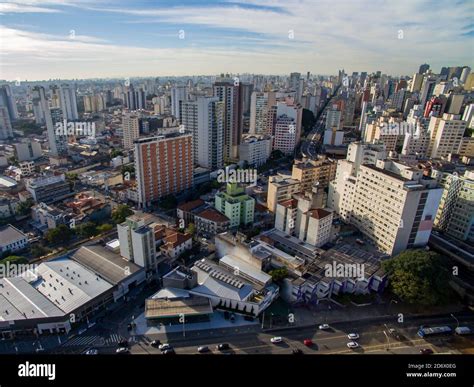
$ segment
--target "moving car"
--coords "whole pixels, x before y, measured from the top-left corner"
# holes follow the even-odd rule
[[[349,333],[347,337],[351,340],[355,340],[359,339],[359,335],[356,333]]]
[[[98,355],[98,350],[94,348],[92,348],[88,350],[85,353],[85,355]]]
[[[161,353],[164,355],[171,355],[175,354],[175,352],[173,348],[170,348],[165,350]]]
[[[310,339],[305,339],[303,342],[304,345],[309,347],[313,345],[313,341]]]
[[[347,343],[347,347],[351,349],[355,349],[359,347],[359,344],[356,342],[352,341]]]
[[[119,347],[118,349],[117,347],[116,353],[119,354],[125,354],[129,352],[129,349],[125,347]]]
[[[172,348],[170,344],[166,343],[165,344],[161,344],[157,347],[163,352],[164,351]]]
[[[327,324],[321,324],[320,326],[319,324],[319,329],[322,330],[326,330],[330,329],[330,326]]]
[[[455,333],[458,335],[468,335],[472,333],[472,330],[468,327],[464,326],[460,326],[460,327],[455,328]]]
[[[280,343],[283,341],[282,337],[272,337],[270,341],[275,344]]]
[[[428,348],[423,348],[419,350],[420,354],[427,355],[432,354],[435,352],[432,349]]]
[[[153,347],[157,347],[161,344],[160,340],[154,340],[149,344]]]
[[[230,348],[229,344],[225,343],[221,343],[223,344],[218,344],[216,347],[217,350],[221,351],[226,350]]]
[[[201,347],[197,347],[199,348],[197,349],[199,353],[206,353],[210,351],[209,348],[210,347],[204,346],[199,346]]]

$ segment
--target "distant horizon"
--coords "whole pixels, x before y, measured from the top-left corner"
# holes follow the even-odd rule
[[[473,45],[474,28],[472,23],[473,11],[470,0],[459,0],[443,7],[443,29],[439,25],[439,3],[433,0],[401,0],[396,2],[363,0],[359,2],[322,0],[234,0],[181,0],[178,5],[170,0],[147,1],[101,0],[13,0],[0,4],[1,26],[0,79],[38,82],[56,79],[90,79],[189,76],[195,74],[211,76],[221,73],[285,74],[302,69],[301,73],[328,74],[343,68],[350,74],[356,69],[371,72],[379,71],[392,76],[410,75],[416,72],[420,64],[427,63],[437,71],[442,67],[452,64],[474,68]]]

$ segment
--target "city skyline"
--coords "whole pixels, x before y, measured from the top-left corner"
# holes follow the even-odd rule
[[[4,18],[0,31],[2,51],[1,56],[0,78],[8,80],[32,81],[59,78],[112,78],[162,76],[209,75],[223,73],[263,73],[286,74],[293,70],[327,75],[343,68],[349,73],[356,71],[379,71],[395,75],[413,74],[420,63],[430,63],[435,72],[445,65],[473,67],[474,62],[471,54],[473,27],[469,17],[472,13],[472,5],[467,1],[458,1],[443,11],[443,23],[450,26],[449,30],[439,28],[439,16],[433,1],[380,2],[363,4],[298,1],[257,2],[253,0],[233,2],[223,1],[183,1],[179,7],[168,1],[160,1],[155,4],[145,1],[135,2],[132,6],[120,1],[30,1],[0,3],[0,12]],[[447,54],[450,59],[450,64],[443,59]],[[312,23],[310,15],[316,15]]]

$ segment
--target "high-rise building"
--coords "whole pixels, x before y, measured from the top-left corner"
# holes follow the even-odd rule
[[[471,68],[468,66],[464,66],[461,73],[460,79],[461,83],[465,84],[466,80],[467,80],[469,75],[471,72]]]
[[[219,101],[224,102],[224,107],[225,111],[224,118],[224,160],[237,160],[242,131],[242,116],[241,91],[240,84],[232,79],[222,79],[213,85],[214,96],[219,98]]]
[[[254,91],[251,96],[250,113],[250,121],[249,132],[252,134],[268,134],[267,130],[268,122],[268,115],[271,107],[276,105],[276,92],[256,92]]]
[[[435,86],[436,86],[436,78],[428,76],[425,76],[421,87],[420,96],[420,103],[422,107],[425,107],[426,102],[430,99],[433,94]]]
[[[428,64],[423,64],[421,65],[420,65],[418,73],[420,74],[424,74],[425,73],[430,69],[430,65]]]
[[[145,223],[144,219],[136,215],[132,215],[126,219],[126,221],[117,225],[118,236],[120,243],[120,253],[122,257],[142,267],[146,268],[147,271],[152,271],[156,269],[156,258],[155,235],[154,228],[146,224]]]
[[[181,122],[185,130],[191,132],[193,136],[193,145],[194,163],[202,167],[214,170],[224,167],[224,133],[225,105],[216,97],[199,97],[195,102],[183,102],[181,108]]]
[[[124,148],[128,150],[129,149],[133,148],[135,140],[140,137],[139,128],[139,119],[137,114],[131,113],[126,113],[122,115],[123,144]]]
[[[264,164],[269,158],[271,154],[272,146],[272,139],[270,136],[262,135],[255,135],[250,134],[244,135],[240,145],[239,156],[241,161],[247,162],[249,166],[259,166]]]
[[[79,117],[77,108],[76,91],[74,87],[70,85],[66,84],[62,84],[59,89],[60,101],[61,109],[63,113],[64,118],[71,121],[78,120]]]
[[[18,113],[15,100],[10,85],[5,84],[5,85],[0,86],[0,107],[5,107],[8,113],[10,122],[13,122],[18,119]]]
[[[131,84],[129,85],[124,95],[124,104],[130,111],[144,109],[146,108],[146,98],[145,91],[141,88],[135,90],[133,85]]]
[[[377,159],[374,164],[364,163],[358,167],[348,159],[339,161],[335,181],[331,183],[329,193],[328,206],[334,209],[344,221],[354,225],[382,251],[391,255],[395,255],[409,248],[423,247],[427,244],[441,197],[442,189],[435,180],[425,178],[422,171],[399,162],[391,160]]]
[[[474,171],[466,171],[462,177],[456,174],[448,174],[444,176],[441,183],[444,188],[439,207],[435,221],[435,226],[454,238],[465,241],[474,242]]]
[[[135,166],[137,184],[138,200],[141,207],[147,207],[160,198],[169,195],[178,193],[190,188],[193,186],[193,153],[192,134],[188,133],[172,133],[167,135],[136,139],[134,144]]]
[[[0,139],[4,140],[5,139],[12,138],[13,136],[13,130],[12,125],[10,120],[10,116],[8,110],[6,106],[0,106]]]
[[[182,104],[186,102],[187,100],[187,87],[185,86],[176,86],[171,89],[171,114],[176,117],[176,118],[180,123],[182,120],[181,114],[182,108]]]
[[[466,126],[466,122],[460,119],[458,115],[445,114],[441,117],[431,117],[428,129],[430,136],[430,141],[428,151],[431,158],[440,158],[448,156],[450,154],[455,154],[457,153],[463,137]]]
[[[63,120],[62,109],[57,108],[51,109],[49,107],[48,101],[46,97],[45,89],[41,86],[37,86],[33,88],[33,104],[35,116],[38,123],[45,124],[47,129],[49,152],[51,156],[56,157],[67,155],[67,144],[68,142],[66,133],[56,133],[56,129],[55,125]]]
[[[279,150],[285,154],[292,154],[299,143],[301,137],[302,109],[301,105],[290,102],[277,102],[277,106],[270,113],[274,116],[269,120],[269,124],[272,128],[271,136],[274,135],[273,150]]]

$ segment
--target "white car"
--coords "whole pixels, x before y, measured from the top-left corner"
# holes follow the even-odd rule
[[[327,324],[322,324],[320,325],[319,326],[319,330],[326,330],[330,329],[330,326]]]
[[[159,345],[159,347],[158,347],[161,351],[165,351],[166,350],[171,349],[171,345],[166,343],[164,344]]]
[[[347,343],[347,347],[351,349],[355,349],[359,347],[359,344],[356,342],[352,341]]]
[[[351,340],[355,340],[359,339],[359,335],[356,333],[349,333],[347,337]]]
[[[272,337],[270,341],[275,344],[280,343],[283,341],[282,337]]]
[[[85,352],[86,355],[98,355],[98,350],[93,348],[94,349],[90,349]]]
[[[129,349],[125,347],[119,347],[121,348],[117,348],[116,352],[117,354],[121,354],[128,353],[129,351]]]

